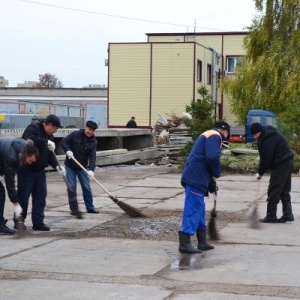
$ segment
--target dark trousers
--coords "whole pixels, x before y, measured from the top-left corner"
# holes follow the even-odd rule
[[[0,180],[0,225],[3,225],[4,223],[4,215],[5,199],[5,189],[2,182]]]
[[[44,221],[44,211],[46,204],[47,189],[46,182],[46,176],[45,171],[34,172],[19,170],[18,173],[18,201],[22,208],[23,212],[22,214],[24,219],[26,219],[30,194],[32,197],[32,224],[42,224]]]
[[[283,216],[288,217],[292,214],[292,210],[290,193],[291,189],[291,176],[293,168],[293,160],[290,160],[278,166],[271,170],[271,175],[269,183],[268,192],[268,199],[267,197],[268,207],[273,211],[272,215],[276,214],[277,209],[277,205],[281,199],[282,204]]]

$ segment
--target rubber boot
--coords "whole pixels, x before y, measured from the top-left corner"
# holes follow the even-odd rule
[[[210,250],[214,249],[214,246],[211,245],[207,243],[206,236],[206,229],[202,229],[204,230],[198,230],[197,233],[198,244],[197,248],[201,250]]]
[[[184,253],[188,253],[192,254],[201,253],[202,251],[195,248],[191,243],[191,235],[185,233],[181,231],[179,231],[179,252]]]
[[[279,223],[284,223],[288,221],[290,221],[288,222],[294,221],[294,216],[292,212],[292,208],[290,200],[285,202],[283,200],[282,205],[283,216],[276,221]]]
[[[277,223],[277,215],[276,217],[277,211],[277,206],[276,204],[272,204],[268,203],[267,206],[267,214],[265,218],[259,220],[260,222],[267,223]]]

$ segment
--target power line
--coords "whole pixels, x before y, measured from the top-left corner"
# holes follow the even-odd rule
[[[34,1],[26,0],[20,0],[20,1],[50,7],[72,11],[83,13],[106,16],[108,17],[119,18],[134,21],[144,22],[168,25],[187,28],[189,27],[206,29],[215,30],[222,30],[220,29],[210,28],[200,27],[196,27],[192,25],[187,25],[171,23],[159,21],[156,21],[144,19],[135,18],[123,16],[110,14],[80,9],[77,9],[69,7],[61,6]]]

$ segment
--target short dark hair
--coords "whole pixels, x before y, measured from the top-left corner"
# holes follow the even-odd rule
[[[22,165],[24,162],[26,157],[31,156],[35,156],[37,160],[39,157],[39,149],[35,146],[33,141],[31,139],[27,139],[25,144],[22,150],[21,151],[19,156],[20,162]]]
[[[56,115],[52,114],[48,115],[44,121],[45,124],[49,124],[50,123],[54,126],[59,127],[57,128],[62,128],[62,126],[60,120]]]

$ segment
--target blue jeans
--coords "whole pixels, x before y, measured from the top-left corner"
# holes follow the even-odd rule
[[[84,170],[75,170],[71,168],[70,168],[65,165],[66,173],[66,179],[68,182],[73,192],[75,197],[77,198],[77,183],[76,178],[78,177],[82,190],[84,201],[86,208],[86,210],[94,210],[92,190],[90,184],[90,180],[88,176]],[[69,197],[69,202],[70,210],[74,212],[73,204],[70,198]]]
[[[185,200],[183,213],[181,231],[185,233],[190,235],[194,235],[197,230],[201,230],[206,229],[206,224],[205,207],[204,196],[202,191],[190,185],[185,185]]]
[[[32,197],[32,224],[44,224],[44,211],[46,204],[47,189],[46,182],[46,176],[45,171],[33,172],[26,170],[19,170],[17,174],[18,182],[18,201],[23,210],[22,215],[25,220],[27,213],[30,194]]]

